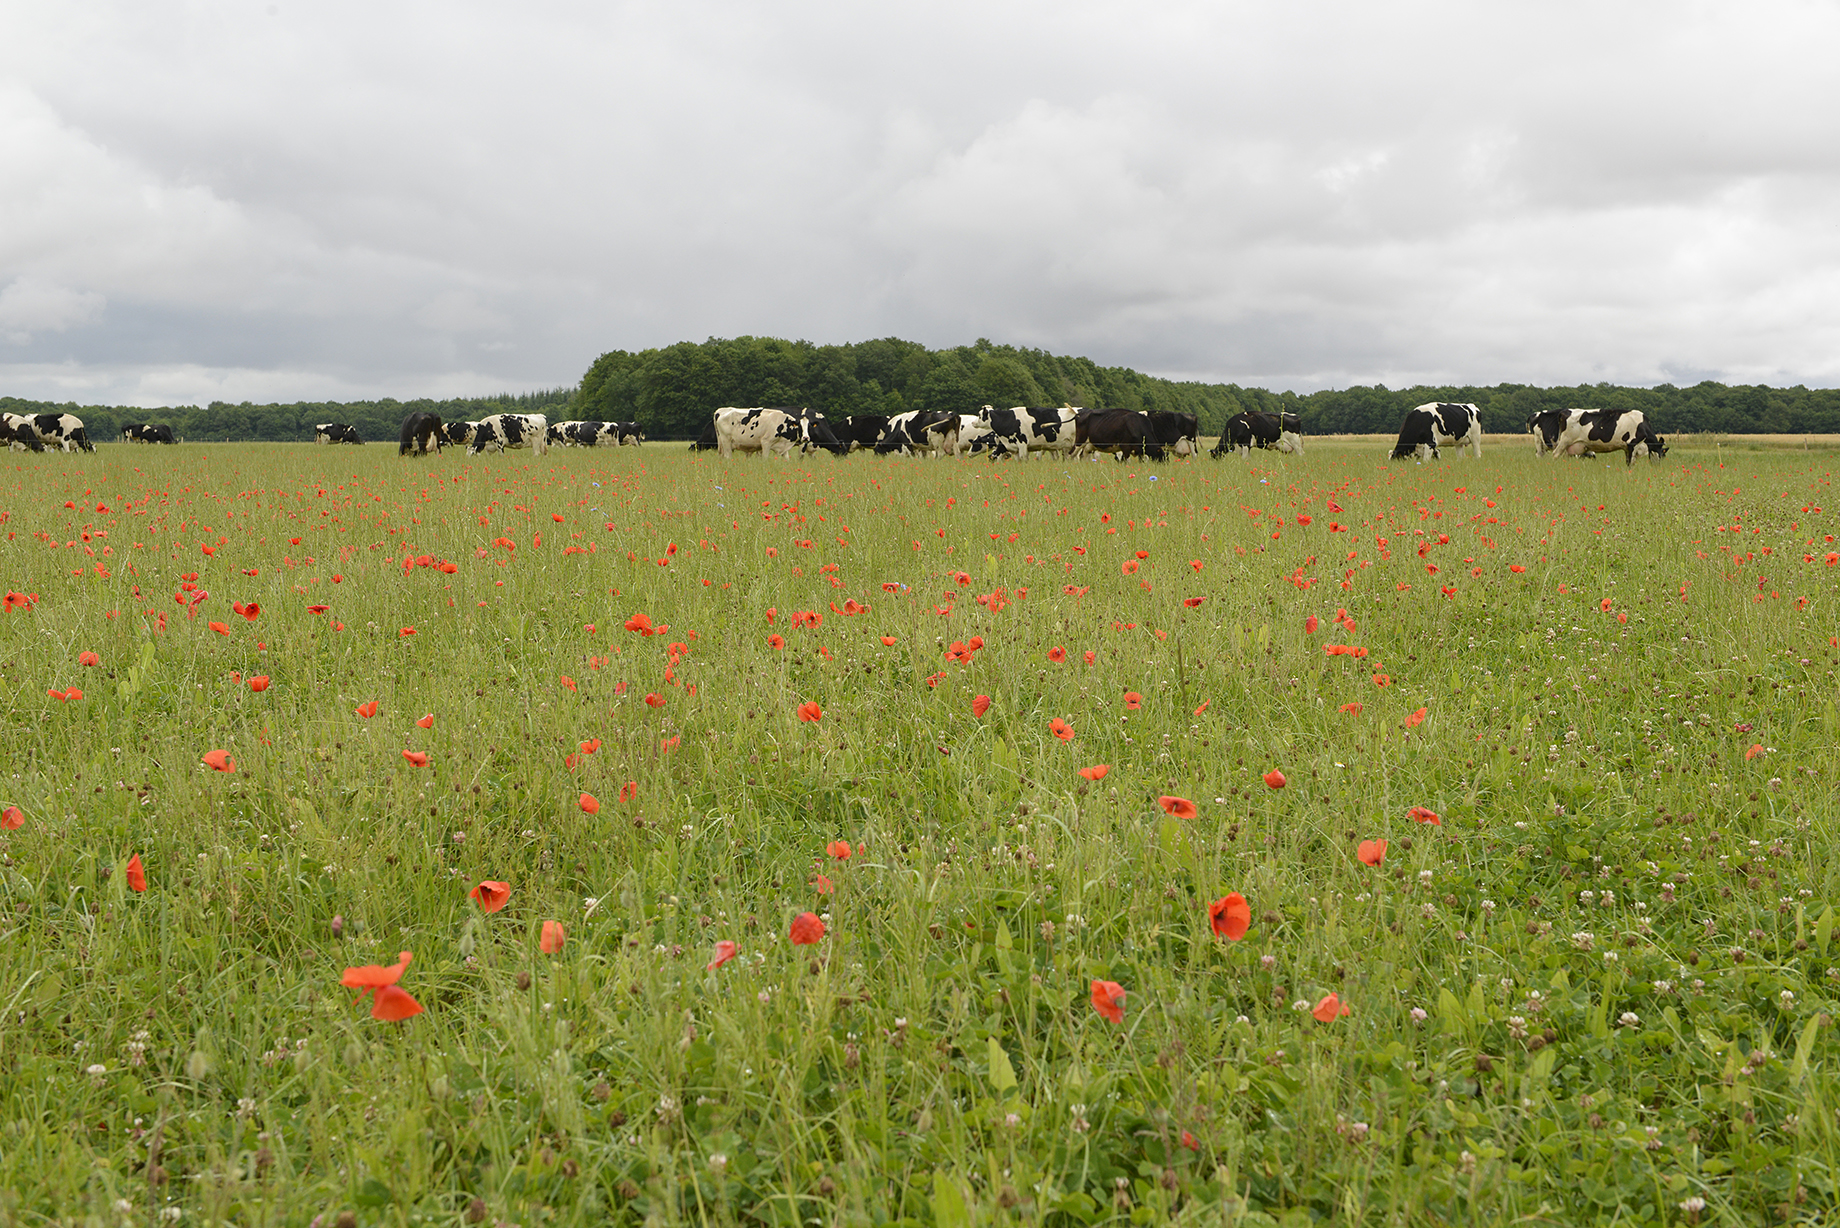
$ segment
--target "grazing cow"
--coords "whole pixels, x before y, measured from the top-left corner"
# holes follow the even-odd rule
[[[44,447],[37,437],[35,430],[31,427],[29,416],[6,414],[0,416],[0,443],[4,443],[10,450],[20,451],[43,452]]]
[[[162,424],[141,423],[124,425],[121,429],[123,443],[162,444],[176,444],[170,425]]]
[[[910,411],[890,417],[888,431],[873,449],[878,456],[897,452],[906,455],[911,453],[934,456],[942,454],[959,455],[960,415],[945,411]]]
[[[690,452],[718,449],[719,444],[714,420],[712,415],[712,420],[707,424],[698,439],[690,445]]]
[[[445,444],[442,419],[432,412],[416,411],[405,417],[400,429],[399,456],[414,453],[425,455],[431,450],[430,443],[437,453]]]
[[[1236,448],[1243,459],[1249,457],[1252,446],[1275,450],[1288,454],[1303,452],[1299,415],[1288,412],[1271,413],[1255,410],[1244,410],[1229,419],[1211,455],[1216,458]]]
[[[1153,410],[1146,413],[1152,430],[1158,442],[1177,456],[1188,456],[1198,454],[1198,418],[1196,414],[1173,411]]]
[[[888,415],[863,414],[844,417],[834,428],[837,437],[852,450],[873,448],[887,433],[890,420]]]
[[[363,440],[354,425],[339,423],[322,423],[315,426],[315,443],[323,445],[339,443],[350,444],[364,444]]]
[[[620,442],[618,431],[620,424],[607,422],[570,420],[550,424],[547,429],[547,443],[552,446],[579,447],[618,446]]]
[[[1421,462],[1426,458],[1439,459],[1439,447],[1456,444],[1460,455],[1464,445],[1472,446],[1475,458],[1480,459],[1480,410],[1476,405],[1465,403],[1426,403],[1408,411],[1391,454],[1392,459],[1402,459],[1415,454]]]
[[[1012,455],[1020,455],[1012,440],[997,435],[988,419],[980,414],[959,414],[960,422],[957,439],[959,455],[989,454],[993,460]]]
[[[476,423],[467,423],[472,430],[472,439],[468,446],[468,455],[476,455],[491,447],[501,453],[510,448],[530,447],[534,454],[541,455],[546,452],[548,422],[543,414],[510,414],[502,413],[487,416]]]
[[[613,429],[615,439],[619,446],[642,446],[645,437],[637,422],[611,422],[607,425]]]
[[[1623,451],[1628,467],[1636,455],[1647,455],[1653,460],[1666,455],[1665,440],[1653,433],[1641,411],[1573,408],[1541,411],[1529,419],[1529,429],[1534,434],[1537,453],[1581,456],[1601,452]]]
[[[1067,451],[1074,448],[1079,410],[1070,406],[1056,408],[1016,407],[1000,410],[985,405],[978,416],[1001,448],[996,454],[1005,455],[1014,452],[1020,459],[1026,459],[1031,449],[1038,451]]]
[[[1100,451],[1113,452],[1120,461],[1131,456],[1140,456],[1159,461],[1166,459],[1166,452],[1151,428],[1148,416],[1138,411],[1114,408],[1110,409],[1085,409],[1077,411],[1074,455],[1080,455]]]
[[[447,445],[455,446],[470,445],[476,437],[479,421],[445,421],[440,429]]]
[[[9,445],[33,451],[42,451],[46,445],[65,452],[77,450],[91,452],[95,449],[87,437],[82,420],[74,415],[62,413],[46,413],[30,415],[7,414],[3,416],[12,433]]]

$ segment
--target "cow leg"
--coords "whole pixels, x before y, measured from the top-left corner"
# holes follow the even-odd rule
[[[1481,456],[1480,437],[1480,431],[1471,436],[1471,442],[1473,449],[1473,458],[1479,460]]]

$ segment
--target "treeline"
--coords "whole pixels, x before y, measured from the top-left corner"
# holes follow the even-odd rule
[[[334,422],[353,424],[366,441],[396,443],[403,418],[413,411],[430,411],[447,418],[475,419],[501,412],[542,413],[553,417],[574,398],[574,388],[558,388],[539,392],[441,400],[423,398],[409,401],[386,398],[374,401],[269,403],[265,404],[214,402],[203,408],[188,406],[149,408],[47,403],[0,396],[0,410],[14,414],[71,413],[81,418],[92,442],[118,441],[121,425],[146,422],[170,424],[176,437],[196,441],[312,441],[317,423]]]
[[[429,410],[447,418],[476,419],[495,412],[544,413],[547,417],[637,422],[652,440],[695,438],[718,406],[800,405],[835,415],[931,410],[971,411],[984,404],[1158,409],[1197,413],[1203,434],[1217,434],[1227,419],[1244,408],[1298,412],[1306,434],[1366,434],[1395,432],[1407,408],[1438,400],[1476,403],[1489,433],[1521,433],[1530,414],[1546,408],[1591,407],[1643,410],[1660,433],[1840,433],[1840,390],[1701,383],[1683,389],[1667,383],[1646,389],[1599,384],[1544,388],[1514,384],[1393,389],[1363,386],[1305,394],[1160,378],[1079,358],[980,341],[939,351],[893,337],[837,346],[750,336],[602,354],[577,386],[526,394],[443,400],[243,404],[145,409],[0,400],[6,412],[72,412],[83,418],[92,440],[114,439],[125,422],[168,422],[178,436],[199,440],[311,440],[315,422],[352,422],[367,440],[395,440],[402,418],[413,410]]]

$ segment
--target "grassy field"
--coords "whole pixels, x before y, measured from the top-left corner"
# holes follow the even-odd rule
[[[0,698],[6,714],[0,872],[0,1219],[7,1223],[494,1224],[1819,1223],[1840,1205],[1835,952],[1836,520],[1831,454],[1680,447],[1660,464],[1536,460],[1523,441],[1471,459],[1389,466],[1373,446],[1313,445],[1307,457],[1142,464],[718,460],[674,447],[402,461],[381,446],[196,445],[0,458]],[[1213,932],[1209,905],[1240,893],[1250,922],[1237,940]]]

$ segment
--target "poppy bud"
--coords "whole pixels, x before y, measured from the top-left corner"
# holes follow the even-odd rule
[[[1263,778],[1268,787],[1274,790],[1278,790],[1284,788],[1287,782],[1286,778],[1281,771],[1274,768],[1266,773]]]

